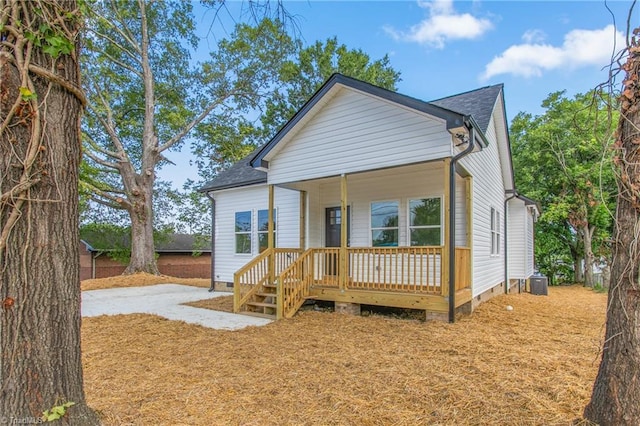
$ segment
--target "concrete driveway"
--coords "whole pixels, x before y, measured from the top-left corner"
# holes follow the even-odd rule
[[[209,292],[204,288],[174,284],[161,284],[151,286],[107,289],[86,291],[82,292],[82,317],[125,314],[142,313],[158,315],[171,320],[176,320],[216,329],[231,330],[241,329],[248,326],[261,326],[272,322],[267,319],[204,309],[181,305],[183,303],[229,295],[229,293]]]

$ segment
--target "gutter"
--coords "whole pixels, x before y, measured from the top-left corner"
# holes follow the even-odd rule
[[[508,203],[509,201],[518,197],[517,191],[513,190],[507,190],[504,195],[510,194],[504,201],[503,215],[504,229],[504,240],[503,244],[504,254],[504,266],[505,294],[508,294],[509,287],[508,266],[508,214],[507,215]],[[520,282],[518,286],[520,293]]]
[[[211,254],[210,258],[211,264],[211,280],[210,287],[207,291],[211,292],[215,291],[215,223],[215,199],[211,196],[209,192],[205,192],[205,194],[211,201]]]
[[[455,276],[456,267],[455,260],[455,239],[456,231],[455,224],[456,212],[455,208],[456,180],[456,165],[459,160],[468,155],[475,149],[475,126],[470,116],[465,116],[464,123],[469,131],[469,144],[463,151],[455,155],[450,162],[449,181],[449,197],[450,201],[449,212],[449,319],[450,324],[455,322]]]

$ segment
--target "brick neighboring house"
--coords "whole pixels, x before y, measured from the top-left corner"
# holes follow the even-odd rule
[[[186,234],[173,234],[167,242],[158,243],[156,248],[158,267],[162,274],[182,278],[211,278],[211,247],[209,241],[204,249],[196,245],[194,236]],[[126,266],[110,258],[107,253],[114,249],[96,248],[90,238],[81,239],[80,250],[80,279],[103,278],[120,275],[125,270]],[[194,253],[201,253],[195,257]]]

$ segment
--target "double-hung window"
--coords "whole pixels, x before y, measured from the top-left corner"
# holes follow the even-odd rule
[[[258,231],[259,253],[263,252],[264,250],[268,248],[268,210],[258,210]],[[276,236],[276,222],[276,211],[275,208],[273,212],[274,230],[274,247],[277,241]]]
[[[492,207],[490,212],[491,230],[491,254],[496,255],[500,254],[501,233],[500,232],[501,228],[500,219],[500,212],[496,209]]]
[[[399,202],[395,201],[371,202],[371,224],[372,246],[376,247],[393,246],[398,246],[398,232]]]
[[[251,254],[252,211],[249,211],[235,212],[235,254]]]
[[[441,198],[433,198],[415,199],[409,201],[409,224],[410,246],[438,246],[442,244],[442,231]]]

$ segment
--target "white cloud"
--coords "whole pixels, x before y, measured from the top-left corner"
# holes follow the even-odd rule
[[[445,0],[423,1],[418,0],[418,5],[422,8],[429,10],[429,17],[423,20],[419,23],[410,27],[409,31],[399,31],[389,26],[385,26],[384,30],[396,40],[410,41],[429,45],[440,49],[444,48],[447,41],[465,39],[473,39],[477,38],[493,27],[492,23],[486,19],[477,18],[467,13],[461,14],[457,14],[454,9],[452,0]]]
[[[541,76],[543,72],[558,69],[574,69],[589,66],[605,67],[609,62],[614,51],[614,42],[616,51],[622,49],[625,43],[623,34],[615,29],[614,25],[609,25],[602,29],[592,30],[573,30],[566,34],[562,46],[553,46],[549,44],[543,44],[534,32],[527,32],[523,37],[525,43],[511,46],[487,64],[481,78],[485,80],[500,74],[510,74],[527,78]]]
[[[524,33],[522,37],[523,40],[526,44],[541,43],[546,39],[546,35],[543,31],[536,29],[532,30],[529,30]]]

